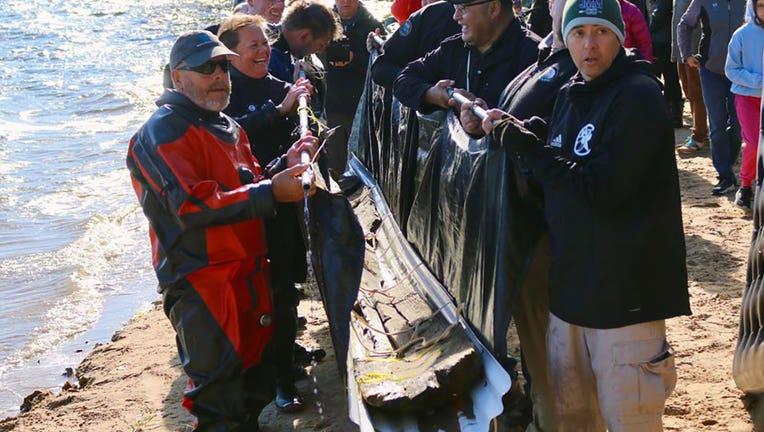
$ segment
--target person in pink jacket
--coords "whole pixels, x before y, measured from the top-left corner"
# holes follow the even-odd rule
[[[625,0],[619,0],[623,20],[625,24],[625,33],[624,48],[635,48],[641,53],[645,60],[653,63],[652,41],[646,19],[637,6],[630,2]]]

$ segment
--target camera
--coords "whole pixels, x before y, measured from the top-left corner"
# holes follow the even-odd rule
[[[351,59],[351,51],[350,42],[348,38],[343,38],[343,39],[330,43],[326,49],[326,57],[328,62],[349,62]]]

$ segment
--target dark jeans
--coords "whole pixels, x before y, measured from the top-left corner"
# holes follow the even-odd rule
[[[723,75],[712,72],[701,65],[700,76],[702,90],[709,121],[712,161],[720,180],[725,179],[735,182],[736,177],[733,171],[733,166],[739,154],[741,146],[741,135],[734,102],[734,95],[730,92],[731,82]]]

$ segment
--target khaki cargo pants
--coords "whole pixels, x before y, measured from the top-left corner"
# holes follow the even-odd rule
[[[654,321],[612,329],[592,329],[569,324],[550,313],[547,336],[548,376],[552,390],[559,432],[571,431],[594,432],[608,430],[612,432],[641,432],[662,431],[662,417],[665,401],[673,390],[677,379],[674,358],[666,341],[665,320]]]

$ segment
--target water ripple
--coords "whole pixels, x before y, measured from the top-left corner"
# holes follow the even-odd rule
[[[137,309],[139,302],[154,298],[155,286],[145,221],[130,186],[123,158],[128,139],[155,108],[154,101],[161,92],[162,69],[174,40],[182,31],[205,27],[226,15],[227,0],[26,0],[0,0],[0,80],[0,212],[0,296],[0,417],[13,413],[26,389],[25,381],[38,388],[59,385],[61,365],[72,366],[79,355],[65,348],[90,334],[106,338]]]

